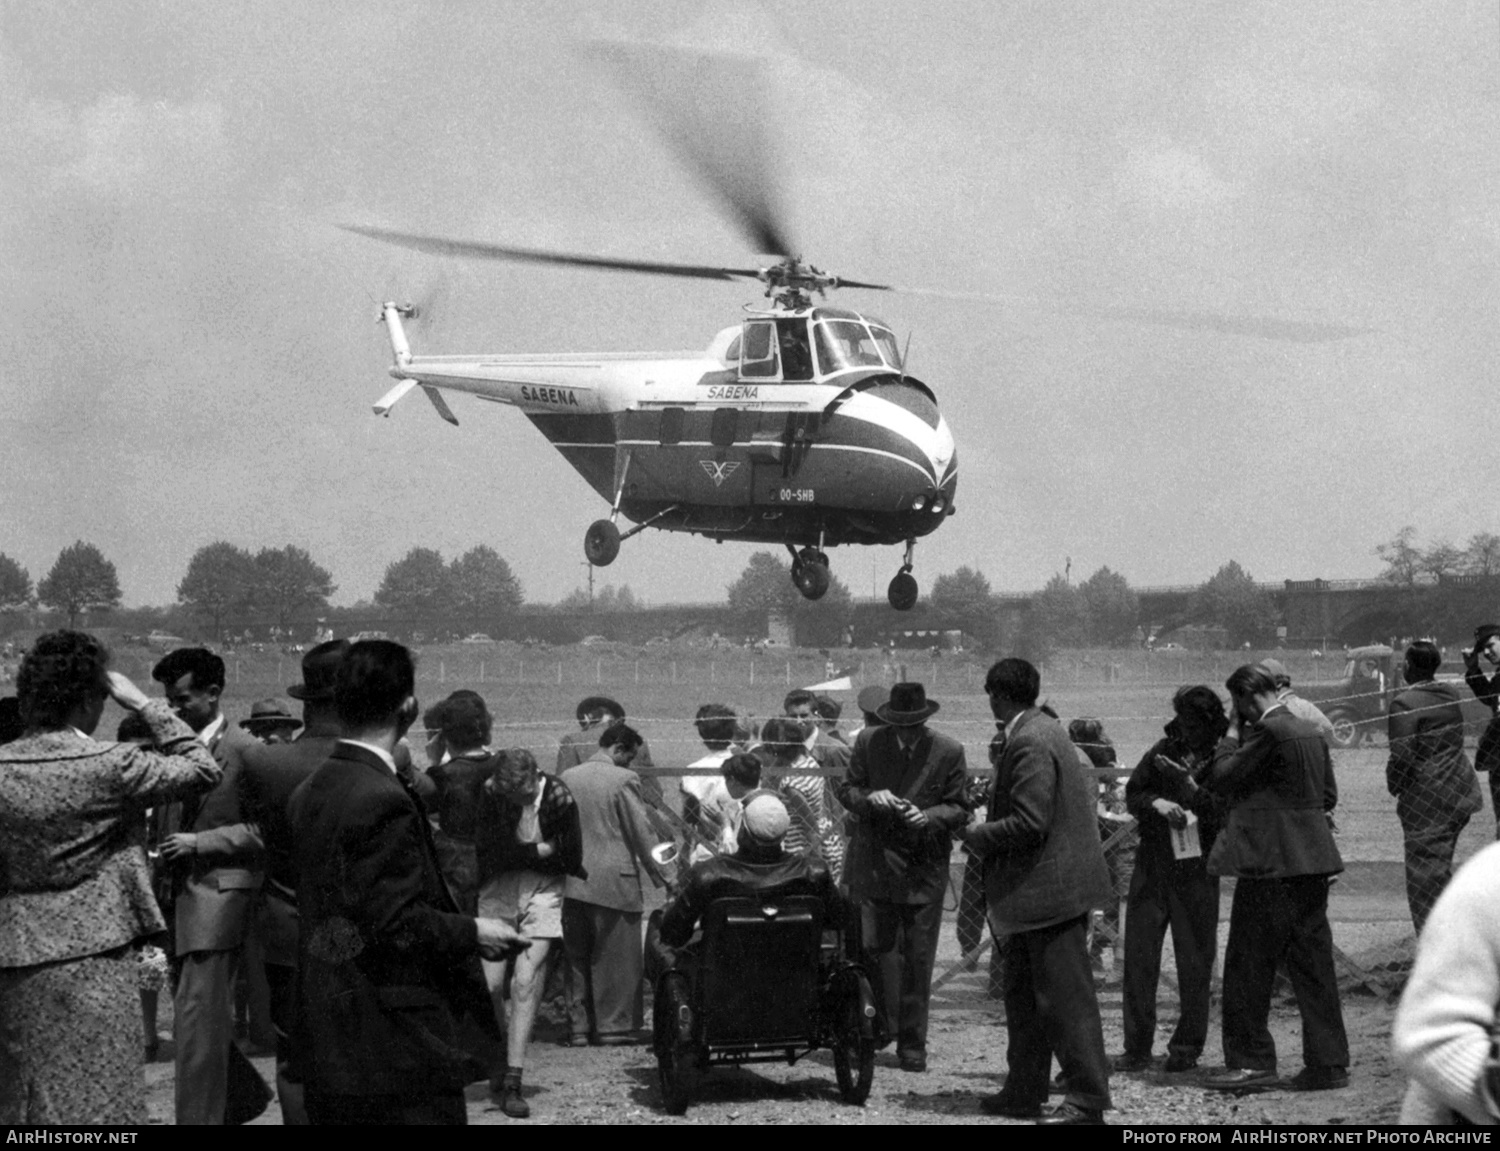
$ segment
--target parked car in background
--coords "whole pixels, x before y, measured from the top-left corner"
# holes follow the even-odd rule
[[[491,644],[495,642],[488,634],[475,632],[465,637],[459,642],[466,644]]]
[[[1348,650],[1342,675],[1336,679],[1293,683],[1294,692],[1322,709],[1334,725],[1333,744],[1341,748],[1354,748],[1374,734],[1385,734],[1385,721],[1391,699],[1405,686],[1402,671],[1403,656],[1387,645],[1369,645]],[[1455,682],[1461,695],[1466,738],[1475,741],[1491,717],[1488,708],[1477,700],[1464,682],[1462,674],[1439,670],[1437,679]]]

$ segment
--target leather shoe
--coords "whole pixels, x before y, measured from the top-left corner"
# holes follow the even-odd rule
[[[994,1095],[982,1097],[979,1101],[980,1110],[985,1114],[1009,1118],[1032,1119],[1041,1117],[1042,1109],[1040,1104],[1024,1104],[1006,1096],[1003,1091]]]
[[[591,1045],[603,1047],[628,1047],[641,1045],[643,1041],[636,1033],[624,1032],[616,1033],[600,1034],[590,1040]]]
[[[1306,1066],[1285,1085],[1289,1090],[1302,1092],[1338,1089],[1347,1087],[1350,1081],[1347,1069],[1339,1066]]]
[[[917,1073],[924,1073],[927,1069],[927,1061],[925,1055],[919,1056],[904,1056],[899,1058],[899,1069],[904,1072]]]
[[[1103,1111],[1081,1107],[1064,1101],[1051,1113],[1036,1119],[1037,1125],[1042,1126],[1067,1125],[1104,1125]]]
[[[1174,1052],[1169,1054],[1164,1067],[1165,1073],[1174,1074],[1194,1070],[1198,1065],[1198,1057],[1179,1052]]]
[[[1249,1091],[1266,1089],[1278,1086],[1280,1082],[1277,1072],[1273,1069],[1236,1068],[1206,1078],[1203,1083],[1204,1087],[1213,1090],[1236,1091]]]
[[[1141,1055],[1127,1052],[1122,1054],[1114,1056],[1111,1062],[1111,1070],[1115,1072],[1131,1073],[1149,1070],[1152,1064],[1152,1060],[1149,1054]]]

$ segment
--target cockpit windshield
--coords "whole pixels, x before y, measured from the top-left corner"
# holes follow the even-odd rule
[[[846,368],[895,366],[900,358],[890,352],[894,345],[894,337],[888,332],[881,332],[890,342],[886,353],[891,357],[889,366],[882,360],[881,349],[887,345],[885,339],[877,343],[877,339],[863,323],[851,320],[828,320],[819,322],[815,327],[818,352],[823,371],[828,372]]]

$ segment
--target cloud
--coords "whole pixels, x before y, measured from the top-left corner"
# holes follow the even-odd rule
[[[1204,159],[1174,144],[1159,141],[1155,146],[1133,149],[1117,170],[1115,182],[1118,192],[1129,201],[1149,211],[1175,215],[1217,212],[1240,193],[1235,186],[1218,175]]]

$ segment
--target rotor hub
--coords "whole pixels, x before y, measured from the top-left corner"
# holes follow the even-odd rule
[[[839,287],[840,281],[838,277],[822,271],[799,257],[786,259],[779,263],[760,269],[757,277],[767,286],[765,295],[775,300],[778,305],[788,309],[804,308],[811,305],[811,293],[815,292],[821,297],[826,296],[827,290]]]

